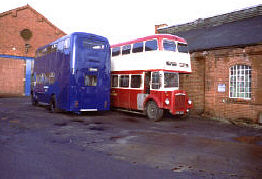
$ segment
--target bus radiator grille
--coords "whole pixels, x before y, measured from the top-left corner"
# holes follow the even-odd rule
[[[178,110],[184,110],[186,106],[185,104],[186,100],[184,99],[186,99],[185,95],[176,95],[175,98],[175,109]]]

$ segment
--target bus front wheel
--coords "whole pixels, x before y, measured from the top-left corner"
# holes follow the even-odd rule
[[[160,121],[162,119],[164,112],[164,110],[158,107],[156,103],[154,101],[150,101],[147,103],[147,107],[146,109],[147,115],[149,119],[155,122]]]

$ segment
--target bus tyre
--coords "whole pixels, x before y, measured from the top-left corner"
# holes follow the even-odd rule
[[[56,97],[54,96],[52,96],[50,102],[49,112],[50,111],[52,113],[58,112],[57,105],[56,107],[57,102],[56,101]]]
[[[35,98],[33,94],[31,94],[31,102],[33,106],[37,106],[38,105],[38,101],[36,97]]]
[[[148,118],[153,121],[156,122],[161,120],[163,116],[164,112],[164,110],[159,108],[155,102],[154,101],[150,101],[147,103],[147,107],[146,110]]]

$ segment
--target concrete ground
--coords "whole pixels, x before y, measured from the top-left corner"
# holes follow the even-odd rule
[[[258,178],[262,176],[262,128],[243,127],[221,122],[204,119],[200,117],[189,117],[189,119],[183,120],[167,115],[164,121],[155,123],[150,121],[145,116],[116,111],[87,113],[79,115],[66,112],[58,113],[49,113],[46,106],[32,106],[29,97],[0,98],[0,178],[202,178]]]

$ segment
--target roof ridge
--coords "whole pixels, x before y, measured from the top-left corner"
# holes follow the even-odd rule
[[[44,16],[40,13],[38,12],[28,4],[25,5],[20,7],[19,7],[0,13],[0,18],[6,15],[8,15],[14,13],[18,11],[23,10],[28,8],[29,9],[34,13],[41,18],[48,24],[53,27],[56,31],[57,32],[59,32],[60,30],[61,33],[66,35],[66,33],[57,27],[53,24]]]

